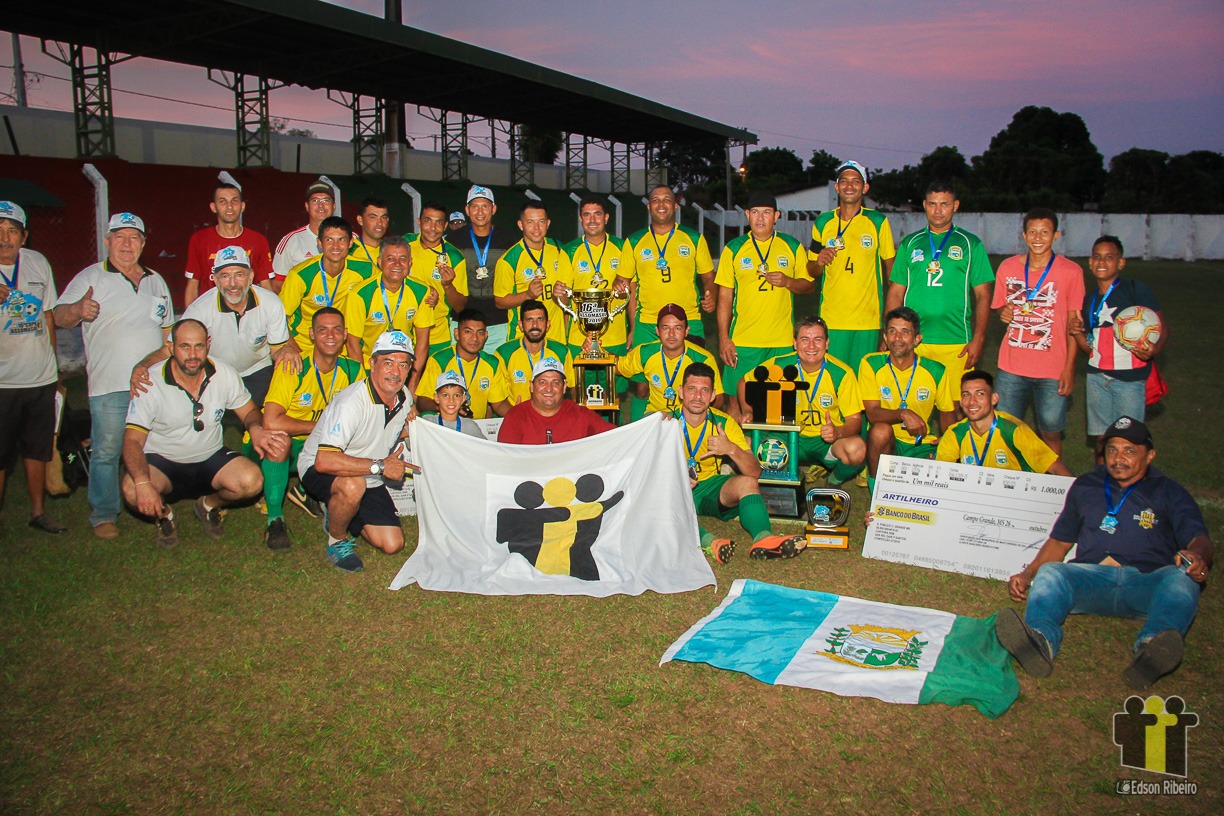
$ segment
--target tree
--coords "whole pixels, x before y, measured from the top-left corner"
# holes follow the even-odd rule
[[[560,130],[535,127],[529,124],[525,124],[520,127],[520,137],[525,148],[525,155],[533,162],[543,164],[555,164],[560,153],[564,140]]]
[[[816,184],[823,184],[833,180],[836,169],[842,164],[842,160],[822,149],[814,151],[809,161],[809,165],[806,172],[807,180]]]
[[[1167,186],[1161,203],[1163,211],[1198,214],[1224,212],[1224,154],[1202,150],[1172,157],[1167,163]]]
[[[1117,155],[1110,160],[1109,171],[1101,203],[1102,211],[1120,213],[1139,213],[1150,212],[1159,207],[1163,198],[1162,183],[1169,157],[1167,153],[1149,149],[1133,148]]]
[[[952,183],[963,206],[972,201],[971,182],[972,170],[968,162],[955,146],[940,146],[922,157],[917,166],[907,165],[900,169],[872,174],[868,195],[880,205],[892,207],[906,206],[920,208],[926,187],[934,181],[944,181]]]
[[[802,160],[790,149],[777,147],[770,147],[756,150],[748,154],[745,161],[745,186],[750,190],[772,190],[802,182],[805,178]]]
[[[973,159],[973,169],[979,196],[977,203],[981,209],[1025,210],[1035,206],[1046,206],[1057,209],[1073,209],[1099,200],[1105,179],[1103,157],[1092,142],[1088,130],[1081,117],[1072,113],[1059,113],[1047,107],[1027,106],[1016,113],[1009,125],[993,137],[987,151]]]
[[[726,170],[726,144],[724,140],[715,138],[690,142],[666,142],[660,149],[657,155],[660,164],[668,169],[669,180],[673,186],[683,189],[698,186],[707,186],[716,182],[725,182]]]
[[[315,138],[316,134],[313,130],[302,128],[289,128],[288,125],[289,120],[281,117],[270,117],[269,122],[269,128],[271,133],[296,138]]]

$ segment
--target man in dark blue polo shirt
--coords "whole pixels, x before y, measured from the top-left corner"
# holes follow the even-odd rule
[[[998,638],[1028,674],[1039,677],[1049,676],[1062,639],[1062,624],[1068,614],[1095,614],[1146,619],[1135,641],[1135,657],[1122,674],[1129,686],[1142,691],[1176,668],[1183,656],[1183,638],[1197,612],[1199,595],[1215,554],[1199,507],[1184,488],[1150,466],[1156,452],[1146,424],[1125,415],[1112,423],[1103,436],[1105,464],[1075,480],[1049,538],[1030,565],[1009,579],[1009,591],[1014,602],[1029,598],[1023,620],[1014,609],[1003,609],[995,619]],[[1065,564],[1063,560],[1073,545],[1077,545],[1076,557]]]

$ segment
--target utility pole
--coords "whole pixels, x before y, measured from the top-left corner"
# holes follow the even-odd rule
[[[24,68],[19,34],[11,33],[14,64],[14,93],[15,105],[20,108],[28,107],[26,92],[26,78]]]

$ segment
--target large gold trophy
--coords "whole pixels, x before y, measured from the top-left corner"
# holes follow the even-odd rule
[[[620,416],[616,392],[616,357],[606,352],[599,343],[599,339],[609,328],[612,320],[622,313],[628,306],[627,296],[614,294],[597,271],[588,288],[569,290],[570,300],[568,304],[553,296],[560,308],[581,327],[588,339],[587,348],[572,360],[577,382],[572,393],[575,401],[593,410],[613,414],[613,422]],[[624,301],[613,307],[611,302],[615,297]]]

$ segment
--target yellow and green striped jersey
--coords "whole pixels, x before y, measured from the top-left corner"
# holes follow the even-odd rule
[[[289,373],[278,365],[272,376],[265,402],[280,405],[291,419],[313,422],[317,420],[332,399],[351,384],[365,378],[365,371],[359,363],[347,358],[338,358],[332,371],[322,375],[316,368],[312,355],[304,355],[301,370],[295,374]],[[296,438],[305,439],[304,433]]]
[[[349,293],[344,311],[346,326],[349,334],[361,338],[363,362],[368,366],[370,352],[379,336],[385,331],[400,330],[415,340],[415,329],[429,329],[435,324],[434,309],[425,303],[430,287],[407,278],[397,292],[384,291],[381,277],[364,283]]]
[[[381,246],[372,246],[364,244],[359,237],[354,236],[351,243],[349,254],[349,267],[360,274],[364,280],[368,281],[380,275],[381,271],[379,264]]]
[[[749,444],[741,428],[735,420],[727,414],[710,406],[705,422],[701,425],[695,427],[690,425],[680,408],[673,412],[682,425],[683,445],[686,457],[691,460],[696,460],[696,470],[698,483],[718,475],[726,457],[722,456],[714,456],[703,458],[708,452],[710,439],[715,435],[726,436],[734,445],[749,451]]]
[[[684,225],[675,225],[674,230],[662,236],[654,234],[650,227],[635,232],[624,241],[620,275],[637,283],[637,312],[634,322],[654,326],[657,322],[658,310],[670,303],[675,303],[685,309],[688,320],[699,320],[701,291],[697,277],[714,271],[714,265],[706,238],[695,230]],[[666,262],[666,269],[659,269],[660,257]]]
[[[881,328],[884,287],[883,263],[896,255],[891,227],[886,216],[873,209],[862,208],[848,221],[841,221],[838,210],[821,213],[814,224],[809,252],[814,256],[824,247],[836,241],[842,244],[833,261],[825,267],[822,277],[820,314],[826,321],[830,329],[845,330],[877,330]]]
[[[309,334],[312,318],[315,312],[329,305],[344,312],[348,292],[362,283],[360,275],[346,265],[343,271],[335,277],[323,274],[321,256],[314,256],[303,261],[291,269],[286,276],[280,292],[280,298],[285,308],[289,329],[302,352],[308,357],[314,350]]]
[[[481,351],[476,360],[466,361],[459,357],[454,348],[446,348],[430,355],[416,390],[416,396],[434,399],[438,376],[445,371],[457,372],[465,381],[469,395],[469,402],[474,418],[482,419],[493,416],[488,405],[507,399],[509,395],[507,382],[501,361],[496,355]]]
[[[572,288],[573,276],[568,257],[556,241],[546,238],[541,252],[531,251],[521,239],[501,255],[497,262],[494,273],[494,297],[500,297],[525,292],[543,269],[544,290],[540,300],[545,303],[549,317],[548,339],[564,343],[568,336],[566,316],[553,297],[553,286],[559,281]],[[507,338],[513,340],[521,336],[518,308],[507,310],[508,323]]]
[[[452,340],[450,324],[450,307],[446,300],[444,288],[437,268],[440,257],[445,256],[455,273],[454,288],[465,297],[468,293],[466,262],[459,250],[443,240],[439,248],[433,249],[423,246],[419,235],[410,233],[403,236],[409,243],[412,261],[409,279],[436,289],[439,296],[438,302],[434,309],[434,326],[430,336],[431,348],[439,349],[448,346]]]
[[[826,354],[823,368],[807,373],[801,366],[796,352],[771,358],[763,364],[767,366],[774,365],[784,369],[788,366],[795,366],[799,373],[799,378],[808,384],[808,389],[796,392],[796,412],[803,436],[820,436],[821,427],[827,419],[836,427],[845,424],[846,417],[861,413],[863,406],[857,378],[848,366],[836,358]]]
[[[496,355],[502,364],[504,379],[509,400],[513,405],[530,399],[530,389],[533,366],[543,357],[551,357],[564,365],[567,386],[572,387],[576,382],[570,353],[568,348],[564,343],[553,340],[545,340],[543,349],[538,354],[532,354],[527,351],[521,339],[505,342],[496,351]]]
[[[879,402],[881,407],[891,410],[903,408],[913,411],[927,423],[928,433],[932,433],[931,420],[934,409],[947,413],[954,409],[954,401],[944,366],[939,362],[916,355],[914,365],[904,371],[891,366],[889,352],[877,352],[864,357],[860,365],[858,380],[862,400]],[[899,423],[894,423],[893,428],[896,439],[909,443],[918,441]]]
[[[767,283],[760,269],[764,264],[770,272],[779,272],[793,279],[806,277],[807,252],[798,240],[784,233],[776,233],[766,241],[755,241],[750,233],[729,241],[721,253],[716,280],[717,285],[734,290],[730,331],[731,340],[737,345],[752,348],[779,348],[791,345],[793,326],[793,295],[790,290]]]
[[[597,269],[602,280],[601,289],[610,289],[619,273],[624,241],[608,234],[600,245],[588,245],[581,236],[562,247],[571,267],[573,289],[590,289]],[[600,339],[601,345],[609,346],[626,344],[628,335],[627,308],[614,318],[605,334]],[[581,347],[587,338],[578,321],[569,318],[570,326],[568,341],[570,345]],[[609,305],[609,311],[624,303],[621,299],[613,299]]]
[[[644,376],[649,386],[649,398],[647,412],[671,412],[680,408],[680,392],[685,370],[694,362],[706,363],[714,370],[714,393],[722,393],[721,367],[712,353],[687,341],[681,355],[675,359],[666,358],[660,341],[653,341],[635,347],[617,361],[618,374],[624,377],[630,377],[640,374]],[[672,393],[668,396],[669,388]]]
[[[1026,424],[1012,415],[1002,412],[995,412],[997,423],[993,433],[979,434],[973,430],[967,418],[953,425],[941,436],[935,459],[942,461],[955,462],[1016,471],[1046,473],[1059,456]]]

